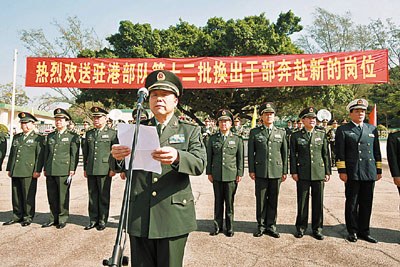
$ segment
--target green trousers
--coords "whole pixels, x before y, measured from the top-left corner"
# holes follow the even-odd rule
[[[69,215],[70,186],[65,184],[68,176],[46,176],[46,183],[48,200],[51,214],[50,215],[49,222],[53,222],[57,224],[59,223],[63,223],[67,222]]]
[[[186,233],[185,235],[174,237],[158,239],[150,239],[143,237],[137,237],[130,235],[131,259],[131,263],[132,267],[182,267],[183,261],[184,251],[188,236]]]
[[[23,177],[25,178],[17,177],[12,177],[12,195],[13,217],[13,221],[23,221],[30,222],[33,220],[35,213],[35,201],[37,189],[37,179],[30,177]]]
[[[274,179],[256,178],[255,183],[256,207],[256,217],[259,231],[270,230],[276,231],[277,210],[278,204],[278,198],[281,180],[280,178]]]
[[[311,194],[312,202],[311,200],[312,212],[312,229],[314,233],[321,233],[323,226],[323,202],[324,180],[318,181],[299,180],[297,183],[297,203],[298,209],[296,221],[296,227],[298,231],[306,232],[308,223],[309,205],[310,187],[311,189]]]
[[[89,205],[88,209],[89,213],[89,218],[91,223],[103,223],[103,224],[107,223],[108,218],[109,214],[110,200],[110,196],[111,184],[112,178],[107,175],[103,176],[88,176],[87,179],[89,198]]]
[[[223,231],[223,221],[224,207],[225,209],[225,223],[227,231],[233,231],[234,211],[234,199],[237,189],[237,185],[236,181],[226,182],[217,181],[213,181],[214,196],[215,200],[214,205],[214,225],[216,230]]]

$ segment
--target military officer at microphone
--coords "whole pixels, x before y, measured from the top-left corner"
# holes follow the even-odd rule
[[[159,174],[142,170],[133,170],[128,224],[127,229],[130,237],[132,266],[182,266],[185,246],[190,232],[197,229],[195,213],[194,198],[191,187],[189,175],[202,175],[206,165],[206,153],[202,138],[200,127],[177,118],[174,113],[183,90],[181,81],[174,73],[164,70],[151,72],[146,79],[145,86],[149,91],[149,107],[154,116],[151,120],[142,121],[142,124],[156,127],[159,135],[160,147],[152,152],[153,159],[160,162],[162,166],[162,173]],[[113,146],[112,155],[118,160],[122,160],[131,153],[130,147],[122,146]]]

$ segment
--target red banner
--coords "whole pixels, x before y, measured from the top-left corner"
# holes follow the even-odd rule
[[[177,74],[181,78],[185,89],[234,88],[276,87],[291,86],[313,86],[347,84],[363,84],[388,83],[388,50],[371,50],[367,51],[336,53],[308,54],[268,56],[228,57],[169,58],[131,58],[127,59],[81,58],[27,58],[26,86],[37,87],[64,87],[87,88],[120,89],[136,89],[142,87],[147,76],[152,71],[162,69],[169,70]]]

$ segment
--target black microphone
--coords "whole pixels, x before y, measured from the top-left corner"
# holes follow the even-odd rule
[[[148,89],[143,87],[139,89],[137,95],[138,93],[138,98],[137,105],[139,106],[143,105],[142,104],[146,99],[148,95],[149,94]]]

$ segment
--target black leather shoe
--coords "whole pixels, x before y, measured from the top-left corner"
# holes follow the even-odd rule
[[[21,223],[21,226],[24,227],[28,226],[32,223],[29,221],[25,221]]]
[[[85,226],[84,230],[89,230],[96,227],[98,225],[96,224],[98,223],[92,222],[90,223],[86,226]]]
[[[50,227],[56,224],[53,222],[48,222],[44,224],[42,224],[41,228],[45,228]]]
[[[253,237],[261,237],[263,235],[263,231],[261,230],[256,231],[258,232],[253,233]]]
[[[101,231],[105,229],[106,227],[107,226],[103,223],[101,223],[97,225],[96,229],[99,231]]]
[[[265,230],[265,234],[266,234],[272,237],[276,238],[280,238],[280,235],[277,231],[273,230]]]
[[[8,226],[6,225],[11,225],[17,223],[18,223],[18,221],[12,220],[6,222],[4,222],[3,225]]]
[[[323,240],[325,238],[323,234],[319,232],[315,232],[314,234],[313,232],[313,237],[318,240]]]
[[[295,233],[295,237],[298,238],[302,238],[304,236],[304,232],[300,231],[298,231]]]
[[[359,238],[371,243],[378,243],[378,240],[369,235],[359,235]]]
[[[347,236],[347,240],[351,242],[357,242],[358,239],[356,234],[350,234]]]
[[[228,231],[226,235],[228,237],[233,237],[234,236],[234,232],[232,231]]]
[[[215,236],[219,234],[221,232],[219,230],[215,230],[215,231],[210,233],[209,235],[211,236]]]
[[[58,229],[63,229],[66,225],[66,223],[64,222],[60,223],[55,227]]]

